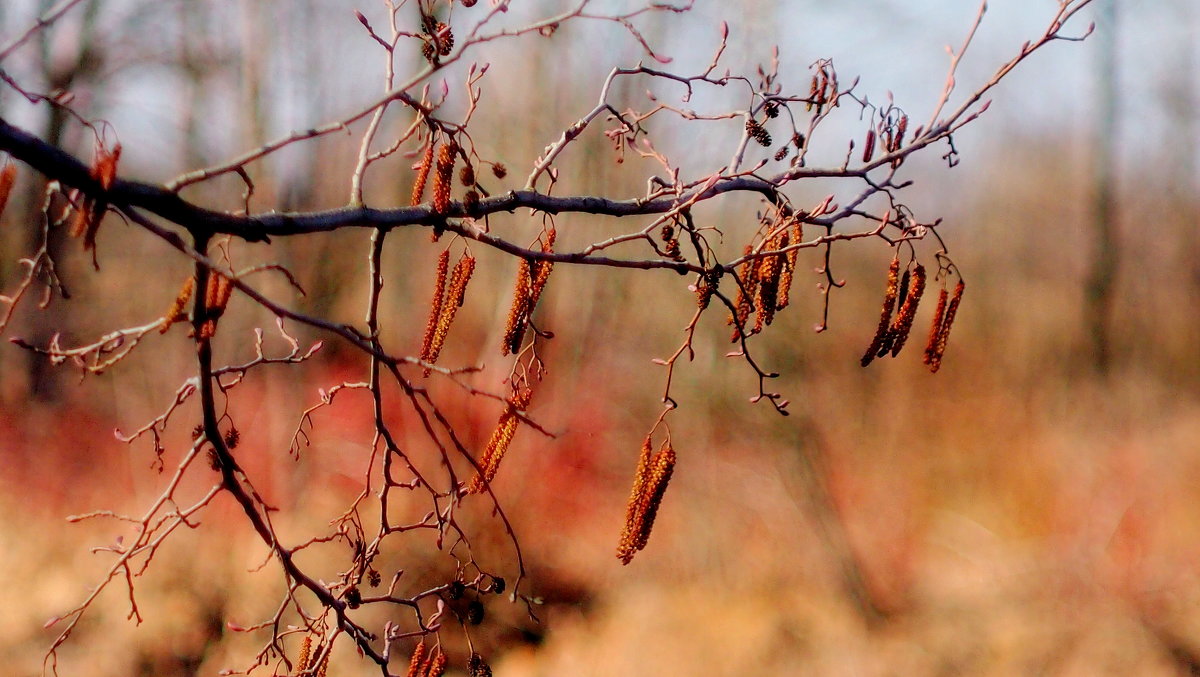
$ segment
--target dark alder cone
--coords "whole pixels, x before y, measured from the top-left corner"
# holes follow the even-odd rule
[[[492,672],[490,667],[484,659],[477,653],[472,653],[468,661],[467,669],[469,677],[492,677]]]
[[[468,622],[473,625],[479,625],[483,622],[485,614],[484,604],[477,600],[473,600],[468,604],[466,614]]]
[[[760,123],[752,118],[746,121],[746,130],[749,135],[762,146],[767,147],[771,145],[772,141],[770,135]]]

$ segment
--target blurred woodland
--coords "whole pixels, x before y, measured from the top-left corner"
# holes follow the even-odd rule
[[[1161,25],[1200,27],[1200,10],[1181,0],[1144,8],[1088,6],[1074,33],[1099,22],[1086,42],[1055,44],[1024,63],[995,91],[989,112],[956,134],[957,166],[947,168],[945,143],[915,155],[901,169],[907,205],[944,221],[938,230],[968,285],[942,369],[931,375],[914,345],[897,359],[859,366],[874,329],[892,248],[872,238],[835,248],[828,330],[821,332],[823,250],[800,250],[791,308],[752,344],[792,415],[749,401],[759,387],[754,373],[732,358],[724,310],[705,316],[696,333],[694,360],[674,373],[671,431],[680,459],[648,546],[628,568],[613,558],[638,447],[662,407],[663,371],[650,361],[671,356],[696,308],[688,279],[669,271],[557,265],[540,305],[538,326],[555,334],[538,351],[550,370],[529,410],[557,439],[522,429],[493,485],[523,546],[537,623],[523,605],[495,596],[469,650],[487,656],[496,675],[1179,675],[1200,673],[1200,86],[1200,53],[1191,30],[1159,31]],[[98,275],[87,252],[54,230],[50,244],[73,299],[19,307],[0,347],[0,566],[7,573],[0,660],[15,675],[37,675],[58,629],[43,627],[88,594],[125,524],[63,517],[101,510],[138,514],[161,492],[163,462],[147,440],[118,440],[161,414],[194,369],[195,351],[184,331],[153,335],[114,368],[86,377],[7,341],[76,343],[154,319],[170,304],[193,262],[111,215],[97,242]],[[385,27],[383,2],[86,0],[1,64],[8,76],[40,92],[67,91],[92,120],[105,119],[121,140],[121,175],[157,183],[358,109],[381,94],[382,59],[353,12]],[[172,533],[134,588],[142,623],[128,619],[130,599],[120,584],[108,589],[57,653],[60,675],[209,675],[251,664],[263,638],[237,630],[271,617],[285,584],[235,502],[219,495],[191,528]],[[303,349],[323,340],[318,359],[257,371],[229,395],[239,419],[243,467],[286,520],[274,525],[286,539],[321,532],[358,492],[373,428],[370,395],[352,391],[301,421],[332,384],[360,380],[365,356],[309,327],[287,327]],[[751,72],[780,43],[781,77],[807,90],[810,63],[828,57],[875,102],[891,97],[923,120],[942,88],[948,61],[942,46],[962,42],[975,2],[740,2],[727,50],[730,69]],[[575,21],[547,34],[486,44],[430,81],[460,83],[471,63],[491,65],[470,134],[480,155],[506,163],[517,187],[547,145],[591,108],[610,68],[651,60],[621,24]],[[317,210],[343,206],[364,122],[255,162],[253,194],[235,173],[188,188],[187,198],[218,210]],[[285,265],[308,292],[299,298],[282,277],[259,277],[259,288],[333,322],[362,322],[370,232],[338,231],[236,246],[239,259]],[[485,365],[476,382],[496,389],[508,370],[498,351],[516,268],[503,254],[476,246],[480,266],[439,365]],[[398,229],[386,243],[380,330],[413,355],[420,351],[438,251],[425,229]],[[608,140],[595,133],[560,159],[556,194],[641,195],[653,166],[632,154],[618,164]],[[968,92],[1042,29],[1056,2],[993,3],[959,80]],[[703,69],[718,41],[724,3],[698,1],[693,12],[639,17],[638,32],[677,69]],[[0,226],[0,293],[8,293],[36,239],[44,179],[24,170]],[[91,134],[56,107],[34,106],[0,86],[0,116],[81,157],[90,157]],[[220,329],[231,364],[254,358],[257,327],[270,353],[287,352],[270,313],[235,295]],[[740,123],[680,125],[649,120],[659,148],[688,167],[741,131]],[[362,186],[367,204],[408,205],[414,157],[395,155],[377,163]],[[390,559],[418,584],[445,581],[446,556],[418,535]],[[449,414],[466,441],[480,446],[503,409],[495,402],[466,399]],[[470,515],[475,556],[507,557],[508,537],[484,505]],[[759,196],[734,196],[702,210],[727,233],[754,222]],[[557,220],[562,250],[608,237],[604,218],[572,213]],[[21,34],[52,2],[0,3],[0,45]],[[865,124],[847,114],[809,163],[837,163]],[[329,675],[379,674],[347,641],[334,647]],[[736,94],[706,89],[690,105],[707,111],[745,108]],[[194,422],[182,417],[164,435],[167,475]],[[793,188],[796,202],[810,206],[841,188],[817,179]],[[524,215],[503,217],[515,240],[533,241],[542,223]],[[421,445],[418,419],[390,409],[403,444]],[[645,81],[621,80],[615,98],[645,97]],[[560,3],[513,2],[514,21]],[[677,102],[683,88],[655,82],[654,96]],[[395,60],[400,71],[424,64],[415,48]],[[1111,210],[1111,236],[1098,236],[1097,211]],[[458,386],[433,379],[428,388],[449,398]],[[381,121],[392,133],[409,123],[399,114]],[[1115,71],[1105,74],[1103,47],[1115,54]],[[1097,194],[1105,151],[1112,173]],[[1105,109],[1105,76],[1117,86]],[[929,307],[916,320],[923,341]]]

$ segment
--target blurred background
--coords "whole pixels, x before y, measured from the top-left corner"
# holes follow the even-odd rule
[[[912,156],[899,175],[914,182],[900,197],[924,221],[936,219],[968,286],[941,372],[930,375],[915,348],[862,369],[858,361],[873,332],[891,248],[866,239],[835,248],[830,330],[821,334],[820,254],[802,252],[791,308],[750,345],[790,402],[790,418],[749,402],[758,382],[743,362],[729,358],[724,314],[709,313],[696,336],[696,358],[675,374],[679,409],[668,417],[679,462],[648,547],[626,568],[613,557],[639,444],[660,410],[664,373],[649,361],[674,353],[695,304],[686,280],[670,273],[557,267],[539,309],[539,325],[557,335],[543,349],[550,370],[531,411],[559,440],[521,430],[495,484],[523,546],[542,623],[497,598],[473,641],[499,675],[883,675],[1200,674],[1200,200],[1200,9],[1193,0],[1127,3],[1104,0],[1084,10],[1066,34],[1098,28],[1087,41],[1049,44],[994,90],[991,109],[954,138],[961,161],[948,169],[943,145]],[[216,2],[88,0],[2,65],[29,90],[68,90],[86,118],[107,120],[123,146],[122,175],[158,182],[362,108],[382,92],[384,56],[353,17],[358,8],[383,31],[383,3],[235,0]],[[195,411],[185,409],[168,434],[162,460],[145,440],[128,446],[115,440],[164,411],[190,372],[191,344],[181,331],[150,339],[114,370],[82,379],[69,365],[53,368],[5,341],[0,347],[0,565],[7,575],[0,658],[16,674],[36,674],[56,631],[42,624],[75,605],[108,568],[104,547],[126,532],[119,522],[64,523],[64,516],[99,509],[141,514],[186,446]],[[947,45],[960,45],[979,7],[960,0],[699,2],[690,14],[651,14],[634,22],[674,72],[695,73],[708,65],[726,20],[730,43],[720,69],[749,74],[778,46],[783,89],[806,94],[813,61],[832,57],[842,80],[877,104],[888,97],[923,122],[946,83]],[[175,533],[135,587],[143,624],[127,620],[130,599],[118,584],[104,595],[59,655],[62,675],[185,675],[246,668],[265,637],[230,630],[269,618],[283,584],[233,505],[218,500],[196,529]],[[319,402],[318,388],[366,378],[362,358],[327,340],[319,358],[297,368],[262,369],[232,392],[229,410],[244,436],[242,456],[288,536],[318,533],[354,499],[369,450],[369,398],[353,391],[313,417],[310,446],[288,453],[302,410]],[[463,110],[467,64],[491,64],[470,134],[481,157],[508,165],[507,180],[486,179],[493,193],[520,186],[542,148],[593,106],[608,68],[650,60],[625,30],[609,22],[574,22],[547,36],[489,43],[445,71],[448,111]],[[100,274],[76,245],[53,239],[73,300],[21,308],[7,333],[37,343],[91,341],[110,329],[147,323],[162,314],[191,267],[171,250],[111,217],[99,237]],[[239,265],[278,261],[293,270],[309,294],[300,298],[278,279],[260,278],[261,289],[305,312],[360,323],[365,302],[367,233],[341,232],[231,249]],[[252,210],[321,209],[345,204],[362,124],[253,163]],[[487,365],[475,383],[497,391],[511,364],[498,351],[515,263],[476,246],[480,268],[440,363]],[[396,352],[419,352],[438,245],[420,231],[389,237],[384,343]],[[958,73],[958,96],[972,91],[1046,27],[1058,4],[1050,0],[993,2]],[[561,160],[557,194],[639,195],[658,166],[631,158],[620,165],[597,128]],[[741,130],[741,119],[687,123],[660,117],[647,125],[656,145],[696,178],[724,165]],[[42,180],[25,171],[0,227],[0,282],[8,293],[35,245]],[[0,88],[0,116],[88,159],[93,141],[77,123]],[[270,317],[241,300],[223,322],[217,350],[230,363],[253,355],[253,327],[265,328],[268,351],[286,352]],[[389,556],[417,590],[453,574],[454,561],[417,535]],[[756,226],[756,200],[734,197],[699,214],[737,252]],[[391,156],[368,173],[367,204],[406,205],[412,157]],[[467,440],[485,440],[500,409],[432,381]],[[809,165],[836,165],[867,124],[847,110],[828,121]],[[561,248],[601,240],[645,225],[569,214],[557,220]],[[648,107],[645,91],[678,106],[683,88],[644,79],[623,81],[612,98],[620,106]],[[21,0],[0,3],[0,44],[20,35],[50,3]],[[241,209],[245,185],[228,176],[184,193],[212,208]],[[514,577],[501,526],[482,509],[474,547]],[[706,112],[746,109],[746,87],[698,89],[688,106]],[[854,183],[814,182],[788,190],[798,206],[857,193]],[[542,220],[521,213],[491,220],[492,231],[529,243]],[[343,643],[334,654],[336,674],[376,674]],[[513,26],[562,4],[520,1],[503,21]],[[421,433],[397,404],[397,427],[416,451]],[[393,139],[409,121],[397,112],[386,117],[383,138]],[[459,670],[466,660],[455,629],[443,633]],[[455,9],[452,26],[466,25],[488,5]],[[419,66],[417,47],[396,57],[401,74]],[[326,337],[290,327],[305,346]],[[928,266],[937,247],[928,241],[916,249]],[[611,12],[634,2],[598,2]]]

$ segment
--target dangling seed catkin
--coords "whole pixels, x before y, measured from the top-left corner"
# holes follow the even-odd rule
[[[939,292],[938,302],[934,313],[926,346],[923,361],[927,365],[932,366],[936,357],[938,339],[941,332],[941,325],[944,317],[949,295],[947,290],[944,286]]]
[[[628,502],[625,522],[617,550],[617,557],[625,564],[629,563],[637,550],[636,545],[637,538],[641,531],[641,521],[644,517],[641,508],[641,504],[649,476],[653,450],[651,437],[647,436],[644,441],[640,452],[630,495]]]
[[[875,358],[884,342],[888,337],[892,314],[895,307],[898,294],[899,272],[900,261],[897,253],[890,264],[885,295],[881,310],[881,315],[877,330],[870,345],[860,361],[863,367],[868,366]]]
[[[912,274],[911,286],[900,296],[904,299],[889,332],[893,344],[890,349],[892,357],[897,357],[906,342],[911,330],[919,304],[926,285],[926,270],[918,263]]]
[[[799,249],[791,249],[786,253],[780,279],[779,288],[777,296],[776,312],[788,306],[790,298],[790,289],[793,280],[799,253]],[[801,218],[801,213],[796,213],[791,216],[791,224],[788,236],[788,245],[803,242],[803,222]]]
[[[506,328],[502,344],[502,354],[518,353],[524,333],[527,316],[527,307],[529,299],[530,269],[530,262],[522,259],[518,265],[518,271],[513,295],[513,299],[507,319]]]
[[[756,296],[758,283],[757,274],[758,270],[755,259],[748,259],[739,266],[738,277],[740,282],[735,302],[736,312],[727,320],[727,324],[733,325],[735,328],[731,335],[731,343],[736,343],[741,337],[745,330],[745,326],[753,309],[753,300]],[[749,245],[744,248],[744,256],[749,256],[753,250]]]
[[[421,358],[431,363],[436,363],[458,309],[464,303],[466,287],[475,268],[475,258],[464,253],[456,265],[446,289],[445,299],[441,304],[439,317],[436,323],[435,331],[427,355]],[[426,368],[425,375],[429,374],[430,370]]]
[[[946,348],[951,327],[954,321],[965,286],[961,279],[956,286],[954,293],[946,309],[945,316],[941,322],[937,338],[935,352],[930,366],[931,372],[935,373],[939,370]]]
[[[758,274],[759,283],[755,299],[756,321],[752,333],[760,333],[765,326],[772,323],[777,306],[778,296],[778,291],[785,262],[785,254],[772,254],[758,260]],[[786,247],[788,234],[786,230],[773,238],[766,246],[766,250],[778,250]]]
[[[411,656],[409,668],[406,673],[406,677],[423,677],[427,669],[426,645],[423,639],[415,647]]]
[[[297,672],[300,673],[309,667],[308,662],[310,658],[311,644],[311,636],[306,635],[303,639],[297,665]]]
[[[636,552],[642,550],[646,545],[661,502],[670,479],[676,462],[676,454],[669,441],[664,441],[661,450],[651,458],[650,453],[651,445],[649,436],[643,445],[627,510],[626,520],[617,551],[617,557],[625,564],[629,563]]]
[[[195,281],[194,277],[189,276],[184,282],[168,310],[164,316],[162,324],[159,330],[160,334],[165,334],[175,322],[185,318],[184,308],[186,304],[191,298],[195,285]]]
[[[486,487],[494,478],[500,464],[514,436],[520,421],[515,412],[527,409],[531,400],[532,391],[528,388],[523,388],[507,399],[508,406],[501,415],[485,450],[484,454],[478,463],[483,475],[476,474],[466,492],[470,493],[483,493]]]
[[[884,338],[879,347],[875,357],[881,358],[888,354],[892,349],[897,336],[896,330],[899,320],[899,305],[907,300],[912,274],[911,269],[905,268],[900,280],[899,288],[897,294],[897,315],[892,321]]]
[[[452,141],[442,146],[438,156],[433,191],[433,211],[438,214],[445,214],[449,212],[450,194],[454,165],[458,148],[456,142]]]
[[[447,249],[440,252],[436,269],[435,282],[426,329],[424,336],[420,356],[423,361],[433,361],[429,358],[433,352],[434,339],[442,313],[442,308],[444,301],[450,251]]]
[[[676,462],[676,454],[668,442],[665,449],[660,451],[653,459],[650,474],[646,487],[646,498],[641,528],[636,541],[636,548],[640,551],[647,545],[650,534]]]
[[[434,142],[431,136],[425,147],[420,165],[418,166],[417,173],[412,189],[410,204],[415,206],[421,203],[429,172],[433,161],[434,151]]]
[[[425,677],[442,677],[445,671],[447,664],[447,656],[439,651],[435,658],[431,661],[425,674]]]
[[[873,156],[876,137],[874,129],[868,129],[865,141],[862,161],[865,163],[870,162]]]

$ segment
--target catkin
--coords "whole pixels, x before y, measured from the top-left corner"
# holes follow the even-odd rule
[[[946,348],[951,327],[955,318],[965,286],[961,279],[956,286],[954,293],[947,305],[945,315],[940,324],[935,346],[935,350],[929,365],[931,372],[936,373],[939,369]]]
[[[297,665],[297,672],[301,673],[309,667],[308,664],[310,658],[311,646],[312,643],[311,636],[306,635],[303,639]]]
[[[731,335],[731,343],[736,343],[741,337],[753,308],[753,301],[756,297],[758,282],[756,261],[750,257],[739,266],[738,276],[739,280],[738,291],[735,302],[735,313],[727,320],[727,324],[734,325],[734,330]],[[749,245],[744,248],[744,256],[749,257],[753,250]]]
[[[896,329],[899,318],[899,310],[897,307],[897,313],[896,318],[892,320],[887,332],[876,353],[876,358],[881,358],[888,354],[892,349],[897,336]],[[901,304],[907,299],[911,281],[912,271],[906,267],[900,279],[897,295],[897,304]]]
[[[430,363],[436,363],[458,309],[464,303],[466,288],[475,267],[475,259],[469,255],[464,253],[456,265],[446,289],[444,300],[440,304],[440,311],[437,319],[433,336],[427,352],[421,358]],[[426,368],[425,375],[429,374],[430,370]]]
[[[933,365],[936,358],[938,341],[941,331],[941,326],[944,316],[949,296],[947,289],[943,286],[939,292],[938,302],[934,313],[926,346],[923,361],[927,365],[934,371]]]
[[[528,408],[531,399],[532,391],[528,388],[522,388],[507,399],[508,405],[499,419],[482,457],[479,462],[481,473],[476,475],[467,489],[468,493],[483,493],[494,478],[500,464],[514,436],[520,421],[516,412]]]
[[[790,291],[798,259],[799,249],[791,249],[786,253],[780,279],[777,295],[776,311],[782,310],[788,306],[790,297]],[[797,244],[803,241],[803,222],[799,213],[792,215],[790,230],[788,237],[788,244]]]
[[[6,162],[2,170],[0,170],[0,215],[2,215],[7,203],[17,176],[17,168],[15,163],[11,162]]]
[[[458,148],[457,143],[453,141],[441,147],[437,160],[433,191],[433,209],[435,213],[443,215],[449,212],[450,196],[453,174],[453,170]]]
[[[164,317],[159,330],[160,334],[165,334],[175,322],[187,316],[184,310],[186,303],[190,300],[194,290],[195,285],[195,281],[194,277],[189,276],[184,282]]]
[[[913,271],[911,286],[901,295],[903,301],[889,332],[892,343],[890,350],[892,357],[896,357],[904,346],[910,333],[920,301],[926,285],[926,272],[923,266],[918,264]]]
[[[777,308],[778,294],[781,283],[781,278],[786,262],[785,254],[770,254],[758,260],[757,274],[759,282],[755,297],[756,322],[752,333],[760,333],[765,325],[771,325]],[[766,246],[767,250],[780,250],[787,246],[788,234],[785,230],[770,240]]]
[[[637,550],[642,550],[646,545],[664,495],[676,462],[676,453],[668,444],[665,450],[660,451],[653,460],[650,475],[647,481],[645,507],[640,531],[636,541]]]
[[[331,651],[327,649],[324,656],[322,660],[319,668],[316,673],[316,677],[327,677],[327,673],[330,655]]]
[[[434,155],[434,141],[432,135],[425,147],[421,162],[417,170],[417,175],[413,185],[411,199],[411,205],[415,206],[421,203]]]
[[[427,673],[428,661],[426,654],[426,645],[423,639],[415,647],[412,654],[409,667],[405,677],[422,677]]]
[[[223,314],[231,297],[233,288],[230,279],[214,271],[210,273],[206,290],[206,304],[210,317],[218,317]]]
[[[549,260],[544,260],[536,263],[536,273],[533,277],[533,281],[531,285],[531,295],[529,307],[530,314],[541,296],[553,266],[553,262]],[[542,252],[548,254],[553,253],[553,249],[556,238],[556,230],[552,228],[545,235],[542,246]]]
[[[527,306],[529,298],[530,270],[532,262],[522,259],[518,265],[518,271],[513,295],[513,299],[507,319],[506,327],[502,345],[502,354],[518,353],[524,333],[527,316]]]
[[[544,289],[553,266],[552,261],[525,260],[520,264],[513,296],[513,300],[507,320],[505,333],[502,346],[502,355],[519,352],[527,325]],[[551,228],[543,237],[542,248],[543,253],[552,254],[557,232]]]
[[[659,452],[651,457],[651,442],[648,436],[643,444],[627,509],[626,520],[617,551],[617,557],[625,564],[629,563],[636,552],[642,550],[646,545],[667,486],[671,478],[676,461],[676,454],[669,441],[665,441]]]
[[[638,460],[633,483],[627,507],[625,522],[617,550],[617,557],[627,564],[632,558],[637,550],[636,545],[637,536],[641,531],[641,521],[644,517],[640,507],[649,475],[653,451],[651,436],[647,436],[644,440]]]
[[[432,361],[430,357],[433,351],[433,344],[442,313],[442,307],[444,302],[450,252],[447,248],[440,253],[436,269],[435,281],[432,298],[420,355],[421,359],[425,361]]]
[[[445,671],[447,664],[447,656],[439,651],[435,658],[431,661],[425,674],[425,677],[442,677]]]
[[[868,129],[865,141],[862,159],[864,163],[870,162],[873,156],[875,146],[876,136],[874,129]]]
[[[897,253],[890,264],[885,295],[881,310],[881,315],[877,330],[870,345],[860,361],[861,365],[865,367],[873,361],[889,335],[892,314],[895,307],[898,294],[900,261]]]

